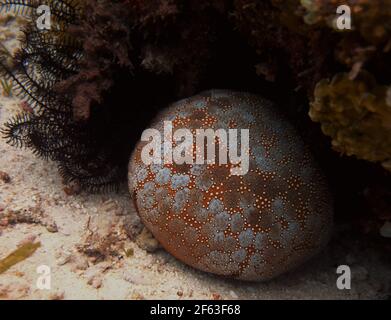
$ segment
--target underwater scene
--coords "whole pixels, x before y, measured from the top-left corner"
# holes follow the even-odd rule
[[[232,301],[215,309],[195,309],[194,314],[240,315],[237,300],[391,300],[391,0],[4,0],[0,0],[0,300],[183,300]],[[187,310],[155,304],[148,314],[182,317]]]

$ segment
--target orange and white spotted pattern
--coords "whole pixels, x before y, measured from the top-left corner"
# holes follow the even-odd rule
[[[161,112],[151,126],[163,133],[163,121],[172,121],[174,130],[181,128],[196,129],[224,129],[233,128],[250,130],[250,153],[249,172],[242,176],[230,175],[230,165],[153,164],[147,166],[141,160],[141,151],[146,142],[140,142],[132,155],[129,167],[129,188],[142,221],[166,250],[183,262],[195,268],[216,274],[244,280],[268,280],[298,266],[318,252],[328,241],[332,225],[332,201],[325,179],[311,155],[290,123],[276,112],[271,103],[256,95],[222,90],[212,90],[178,102]]]

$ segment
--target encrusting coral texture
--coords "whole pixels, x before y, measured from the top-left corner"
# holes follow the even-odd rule
[[[215,153],[214,164],[184,163],[145,164],[143,150],[149,142],[139,142],[133,154],[129,169],[129,187],[139,214],[145,224],[166,250],[182,261],[196,268],[217,274],[245,280],[265,280],[270,279],[299,265],[319,251],[326,243],[330,235],[332,221],[333,205],[324,177],[308,150],[288,121],[278,114],[270,102],[252,94],[218,90],[212,90],[176,103],[160,113],[152,124],[152,128],[159,130],[162,137],[168,135],[163,126],[165,121],[173,121],[173,131],[184,128],[191,129],[194,137],[197,129],[249,129],[249,171],[242,175],[234,175],[230,170],[236,166],[229,159],[227,164],[219,164],[219,155]],[[219,136],[216,150],[227,153],[233,145],[225,146],[223,137]],[[193,139],[195,154],[202,153],[203,147],[195,144],[197,139]],[[166,157],[166,148],[160,160]]]

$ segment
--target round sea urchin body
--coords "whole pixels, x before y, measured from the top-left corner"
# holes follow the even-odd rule
[[[244,280],[267,280],[294,268],[318,252],[328,240],[332,223],[332,207],[327,185],[316,163],[291,125],[275,111],[271,103],[255,95],[215,89],[178,102],[160,113],[151,127],[163,133],[163,121],[172,121],[173,130],[184,128],[192,130],[201,129],[249,129],[249,171],[243,175],[232,175],[232,164],[171,164],[167,163],[146,165],[142,160],[142,151],[147,142],[140,142],[133,153],[129,168],[129,187],[139,214],[144,223],[166,250],[185,263],[200,270]]]

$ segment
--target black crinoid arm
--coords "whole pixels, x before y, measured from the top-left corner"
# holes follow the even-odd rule
[[[79,121],[74,118],[71,94],[60,92],[55,88],[64,81],[77,75],[80,70],[80,62],[83,56],[82,42],[68,32],[70,26],[79,24],[81,8],[76,1],[69,0],[61,1],[49,1],[53,23],[50,30],[40,30],[36,23],[39,1],[20,0],[16,1],[7,0],[0,3],[1,11],[10,11],[27,16],[31,20],[23,30],[20,50],[16,53],[12,66],[7,65],[3,58],[0,62],[0,74],[13,82],[14,89],[19,97],[30,106],[29,111],[17,115],[2,127],[2,133],[11,145],[30,148],[39,156],[57,161],[65,182],[76,181],[82,186],[94,190],[112,186],[114,182],[118,180],[120,175],[118,166],[109,167],[108,155],[101,151],[87,121]]]
[[[110,57],[110,52],[103,58],[104,48],[95,58],[95,48],[90,48],[91,56],[83,48],[88,45],[91,28],[102,28],[93,35],[99,37],[99,33],[103,33],[104,24],[93,24],[84,17],[89,8],[97,8],[99,2],[90,1],[90,4],[72,0],[57,0],[49,1],[52,19],[51,30],[40,30],[36,23],[36,10],[41,2],[33,0],[0,1],[0,11],[5,12],[10,11],[28,17],[30,21],[24,29],[20,49],[14,57],[12,66],[7,65],[4,58],[0,60],[0,75],[11,81],[18,96],[30,106],[29,111],[15,116],[4,125],[1,130],[8,143],[15,146],[30,148],[39,156],[56,161],[65,183],[76,182],[83,188],[94,192],[106,189],[116,188],[126,175],[126,159],[130,153],[130,141],[126,141],[127,135],[132,134],[131,125],[126,123],[126,119],[119,121],[121,115],[108,112],[111,102],[101,95],[113,85],[115,72],[110,69],[115,65],[128,64],[123,69],[124,73],[130,73],[128,60],[117,61],[115,53]],[[114,11],[120,9],[108,1],[114,16],[108,14],[107,18],[116,21]],[[131,107],[130,101],[116,102],[125,104],[127,108]],[[120,49],[127,55],[127,45]],[[102,41],[106,41],[111,37],[108,33]],[[129,36],[125,33],[116,40]],[[91,10],[89,19],[93,19]],[[95,46],[100,41],[95,39]],[[126,44],[130,39],[123,39]],[[105,45],[110,48],[108,41]],[[122,127],[129,125],[129,129]],[[107,32],[113,31],[108,28]]]
[[[77,108],[74,93],[69,83],[76,82],[78,77],[82,77],[84,56],[83,43],[84,39],[71,32],[71,28],[82,28],[81,20],[84,14],[84,8],[78,1],[70,0],[55,0],[47,2],[50,7],[52,24],[50,30],[40,30],[36,22],[38,17],[37,10],[41,3],[34,0],[0,1],[0,10],[4,12],[11,11],[28,17],[29,23],[24,27],[20,50],[14,56],[12,66],[7,65],[4,58],[0,60],[0,71],[2,76],[13,82],[14,90],[21,99],[30,106],[27,111],[14,117],[0,129],[10,145],[31,148],[37,155],[58,162],[60,171],[66,183],[73,181],[79,183],[81,187],[94,191],[117,186],[122,177],[125,173],[115,154],[118,150],[111,150],[104,145],[114,137],[109,137],[111,128],[103,121],[93,115],[84,118],[75,116]],[[92,79],[85,78],[85,82],[92,81]],[[92,94],[99,95],[97,91]]]

